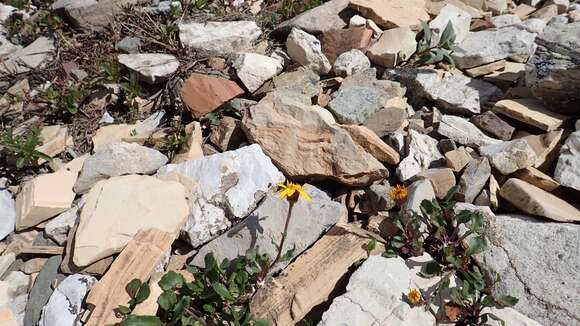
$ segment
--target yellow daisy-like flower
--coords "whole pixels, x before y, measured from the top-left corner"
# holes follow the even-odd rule
[[[419,290],[415,289],[412,289],[408,292],[407,297],[408,301],[412,304],[414,305],[419,303],[421,300],[421,294]]]
[[[408,194],[408,190],[406,186],[402,185],[396,185],[396,186],[392,188],[389,195],[394,200],[398,203],[400,203],[404,202],[407,198]]]
[[[300,196],[307,201],[312,201],[312,199],[304,189],[301,185],[292,182],[287,180],[286,183],[278,183],[279,188],[278,193],[281,199],[287,199],[291,201],[297,201]]]

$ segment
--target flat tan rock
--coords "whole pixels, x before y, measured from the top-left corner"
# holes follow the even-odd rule
[[[373,44],[367,51],[367,55],[372,62],[387,68],[392,68],[401,61],[409,59],[416,49],[417,43],[415,39],[416,35],[407,25],[403,27],[395,28],[384,31],[378,41]]]
[[[529,98],[525,99],[509,99],[498,101],[493,108],[493,111],[500,113],[509,117],[546,131],[550,131],[558,129],[564,122],[570,119],[570,117],[552,112],[545,108],[539,100]]]
[[[460,172],[473,158],[470,153],[466,151],[465,147],[461,147],[445,153],[446,162],[448,167],[452,169],[452,171],[456,172]]]
[[[537,159],[533,167],[537,168],[545,172],[551,167],[553,162],[557,159],[561,145],[559,144],[563,135],[563,130],[559,129],[544,134],[536,135],[527,135],[520,138],[525,139],[535,152],[537,157]]]
[[[173,157],[171,162],[175,164],[181,163],[190,160],[202,158],[204,156],[202,147],[203,139],[201,127],[200,123],[196,121],[193,121],[184,128],[189,137],[186,144],[182,145],[182,150]]]
[[[212,112],[228,101],[240,95],[244,94],[244,91],[233,81],[223,78],[203,74],[193,73],[189,77],[185,82],[181,90],[181,98],[189,109],[194,118],[199,118],[208,113]]]
[[[49,126],[43,127],[40,133],[40,137],[42,141],[42,145],[36,147],[36,150],[50,157],[54,157],[59,154],[65,150],[67,146],[74,146],[73,138],[68,133],[68,129],[66,126],[56,125]],[[39,165],[47,161],[42,158],[37,159],[37,164]]]
[[[537,187],[522,180],[511,178],[502,185],[500,192],[500,196],[525,213],[545,217],[560,222],[575,222],[580,221],[580,211],[565,201]]]
[[[447,195],[448,191],[456,185],[456,179],[452,169],[448,168],[433,168],[422,172],[417,175],[417,179],[426,179],[430,181],[433,186],[433,190],[434,190],[437,198],[442,199]]]
[[[22,230],[34,226],[71,208],[75,195],[72,189],[77,179],[78,173],[81,168],[84,161],[88,156],[82,156],[70,162],[54,173],[40,175],[25,183],[20,192],[16,198],[16,230]]]
[[[546,191],[551,192],[560,186],[558,182],[548,175],[533,167],[529,167],[518,171],[514,174],[514,176],[529,183]]]
[[[374,132],[365,126],[353,125],[343,125],[342,128],[348,131],[355,142],[356,142],[379,161],[388,163],[394,165],[398,164],[400,160],[400,156],[398,152],[379,138]]]
[[[151,176],[130,175],[117,177],[101,181],[94,185],[88,193],[86,201],[80,216],[78,229],[75,238],[73,262],[77,266],[82,267],[121,251],[136,233],[143,228],[156,228],[166,232],[177,234],[189,213],[189,208],[185,195],[185,189],[182,184],[172,181],[163,181]]]
[[[100,127],[96,132],[92,139],[93,145],[93,151],[97,152],[105,148],[109,144],[120,141],[131,136],[134,133],[135,125],[121,124],[116,124],[114,125],[109,125]]]
[[[506,60],[500,60],[495,62],[472,68],[466,70],[467,75],[473,78],[489,74],[502,69],[505,68],[506,64]]]
[[[100,326],[112,324],[120,322],[119,318],[115,316],[114,309],[120,305],[126,305],[130,298],[125,289],[126,285],[133,279],[138,279],[143,282],[147,282],[153,273],[155,268],[170,249],[175,238],[175,234],[166,232],[156,229],[148,229],[139,232],[132,237],[121,253],[115,260],[108,271],[91,290],[86,299],[87,306],[91,311],[89,319],[85,325],[88,326]]]
[[[340,225],[335,226],[309,249],[285,269],[282,274],[258,290],[253,299],[250,308],[253,315],[258,319],[265,319],[278,326],[294,326],[316,306],[331,299],[333,291],[336,285],[344,276],[348,274],[354,263],[367,257],[365,248],[371,239],[369,232],[349,225]],[[379,242],[373,253],[382,251],[383,245]]]
[[[351,0],[349,6],[359,12],[365,17],[372,20],[385,29],[389,29],[397,27],[410,26],[419,26],[422,21],[429,21],[430,18],[425,7],[425,0]]]

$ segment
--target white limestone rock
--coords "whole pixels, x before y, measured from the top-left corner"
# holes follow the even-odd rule
[[[179,62],[175,56],[167,54],[155,53],[138,53],[134,54],[118,54],[118,62],[122,65],[131,70],[138,73],[140,80],[150,84],[154,84],[162,82],[168,79],[179,67]]]
[[[15,201],[11,193],[7,190],[0,190],[0,240],[2,240],[8,235],[13,232],[15,228],[16,212]]]
[[[42,310],[39,326],[78,326],[82,325],[80,319],[84,311],[83,306],[83,302],[86,295],[92,287],[97,281],[94,277],[80,274],[75,274],[69,276],[61,282],[51,295],[49,300]]]
[[[436,18],[433,19],[429,24],[429,26],[433,32],[432,43],[434,45],[438,44],[442,33],[450,21],[452,25],[455,35],[455,42],[459,43],[464,40],[468,33],[469,33],[472,16],[467,12],[451,4],[446,4],[440,11]]]
[[[430,136],[422,134],[414,130],[409,130],[408,143],[408,155],[402,160],[397,168],[396,172],[402,182],[408,180],[417,174],[429,168],[433,162],[444,159],[438,148],[438,141]]]
[[[333,66],[333,70],[336,75],[344,77],[349,76],[357,72],[362,71],[371,67],[370,61],[364,53],[358,49],[353,49],[343,53],[338,56]]]
[[[465,119],[457,116],[447,115],[443,115],[438,128],[438,133],[450,139],[463,145],[477,147],[501,143],[503,141],[492,138],[486,135],[472,123]]]
[[[316,37],[296,28],[293,28],[286,41],[286,45],[289,56],[295,61],[301,65],[310,68],[319,74],[325,74],[329,72],[332,67],[329,61],[322,52],[320,41]]]
[[[564,145],[561,149],[560,153],[554,174],[554,177],[561,185],[575,189],[580,191],[580,131],[576,131],[569,135]]]
[[[537,160],[537,156],[534,150],[525,139],[518,139],[501,143],[479,147],[480,154],[488,158],[493,167],[505,175],[512,173],[518,170],[533,166]]]
[[[244,51],[250,49],[254,42],[262,35],[262,31],[254,21],[227,21],[225,22],[187,23],[179,23],[179,34],[180,40],[183,45],[192,49],[210,54],[223,55]]]
[[[279,74],[282,71],[283,67],[280,61],[274,58],[254,53],[241,53],[233,64],[233,66],[236,70],[237,75],[249,91],[253,92],[262,86],[264,82]]]

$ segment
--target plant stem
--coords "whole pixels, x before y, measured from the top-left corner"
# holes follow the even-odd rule
[[[284,229],[279,246],[278,247],[278,253],[276,257],[273,261],[269,268],[269,269],[277,263],[280,258],[282,254],[283,246],[286,239],[287,233],[287,232],[291,218],[292,213],[295,202],[294,200],[290,200],[289,203],[289,207],[287,216]]]

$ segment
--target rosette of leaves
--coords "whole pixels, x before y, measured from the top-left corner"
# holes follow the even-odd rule
[[[11,154],[17,158],[15,164],[18,169],[20,169],[26,166],[34,165],[38,159],[43,159],[47,161],[53,160],[51,157],[35,149],[41,144],[40,130],[37,128],[33,128],[28,133],[23,136],[14,134],[13,130],[9,129],[0,133],[0,147],[2,147]]]
[[[415,56],[418,58],[414,63],[418,65],[429,64],[433,64],[441,62],[444,62],[454,66],[454,61],[451,55],[453,51],[456,36],[450,20],[441,34],[439,41],[436,45],[432,46],[433,36],[433,32],[427,23],[422,21],[423,36],[421,40],[418,42]]]

